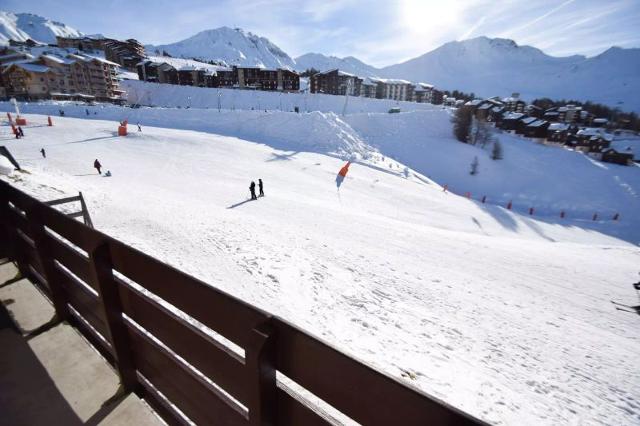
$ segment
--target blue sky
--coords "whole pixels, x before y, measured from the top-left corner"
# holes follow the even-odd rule
[[[145,43],[161,44],[182,40],[202,30],[224,26],[239,27],[270,39],[293,57],[309,52],[356,57],[375,66],[389,65],[421,55],[448,41],[465,39],[482,35],[510,38],[521,44],[533,45],[552,55],[562,56],[574,54],[595,55],[612,45],[623,47],[640,47],[640,0],[391,0],[387,1],[337,0],[172,0],[2,0],[2,9],[14,12],[31,12],[61,21],[86,33],[98,33],[119,38],[136,38]]]

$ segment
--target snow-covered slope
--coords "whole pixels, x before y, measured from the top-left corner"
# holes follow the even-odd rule
[[[636,361],[640,346],[636,315],[615,310],[609,299],[633,303],[632,283],[640,260],[639,249],[603,234],[546,222],[444,193],[436,184],[356,163],[337,193],[334,178],[344,161],[315,152],[307,152],[303,139],[313,131],[302,121],[289,123],[288,130],[300,139],[299,149],[284,152],[269,146],[278,139],[265,138],[261,144],[213,134],[146,126],[124,138],[115,137],[117,122],[54,117],[54,127],[41,126],[47,116],[26,115],[25,139],[3,141],[30,174],[17,173],[11,182],[45,200],[83,191],[96,227],[245,300],[289,320],[354,355],[477,416],[495,424],[636,424],[640,413],[640,377]],[[163,126],[182,125],[191,113],[193,125],[214,126],[217,111],[173,110],[158,109],[147,112],[162,117]],[[267,196],[255,202],[247,201],[248,183],[262,177]],[[96,157],[114,175],[109,178],[97,176],[91,166]],[[251,123],[261,112],[235,112],[239,120]],[[330,138],[335,129],[316,126],[317,138]],[[104,118],[118,108],[87,107]],[[84,115],[84,106],[68,106],[68,114]],[[132,114],[145,112],[119,107],[120,115]],[[46,161],[37,153],[42,146],[48,151]]]
[[[356,58],[351,56],[343,58],[339,58],[334,56],[328,56],[318,53],[308,53],[294,59],[296,63],[295,69],[301,72],[312,68],[321,71],[325,71],[333,69],[337,69],[363,77],[370,77],[379,75],[379,69],[364,63]]]
[[[20,13],[16,14],[4,11],[0,11],[0,45],[4,44],[8,44],[9,40],[25,41],[29,38],[44,43],[51,44],[56,42],[56,36],[71,37],[77,37],[82,35],[82,33],[62,23],[51,20],[34,14],[26,13]]]
[[[218,62],[223,62],[230,65],[261,66],[269,68],[287,67],[294,68],[294,61],[283,51],[269,40],[238,28],[234,29],[225,27],[214,29],[206,30],[182,41],[170,44],[153,46],[153,45],[146,46],[147,52],[160,54],[164,51],[175,57],[186,58],[195,58],[201,60],[210,60]]]
[[[567,57],[552,57],[535,48],[528,46],[519,46],[511,40],[495,38],[479,37],[470,40],[450,42],[426,54],[403,63],[381,68],[380,74],[387,77],[405,78],[415,81],[427,81],[441,88],[463,90],[484,97],[497,95],[505,96],[517,91],[527,100],[539,97],[549,97],[553,99],[563,99],[589,100],[619,107],[624,110],[640,111],[640,98],[635,94],[640,93],[640,49],[630,49],[612,48],[597,56],[588,59],[579,55]]]

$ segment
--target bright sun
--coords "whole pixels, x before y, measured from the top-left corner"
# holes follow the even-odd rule
[[[463,1],[453,0],[401,0],[400,5],[400,15],[403,23],[409,31],[415,34],[425,34],[433,32],[437,28],[441,28],[452,24],[460,19],[460,15],[463,5]]]

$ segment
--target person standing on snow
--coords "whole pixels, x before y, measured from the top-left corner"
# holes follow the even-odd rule
[[[101,173],[101,168],[102,166],[100,162],[99,162],[97,158],[94,162],[94,169],[95,167],[100,175]]]
[[[142,130],[139,122],[138,124],[137,122],[138,132],[142,132]]]
[[[20,137],[24,137],[24,133],[21,127],[19,125],[17,130],[20,135]]]
[[[251,197],[252,200],[257,200],[257,197],[255,191],[255,186],[256,186],[254,181],[252,181],[249,188],[250,189]]]
[[[46,152],[44,148],[40,148],[42,149],[40,151],[44,159],[45,157],[46,159]]]
[[[257,180],[259,181],[258,185],[259,189],[259,195],[260,197],[264,197],[263,184],[262,179]]]

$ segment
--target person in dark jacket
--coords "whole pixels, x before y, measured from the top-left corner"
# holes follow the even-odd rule
[[[260,197],[264,197],[263,184],[262,179],[259,179],[258,185],[259,189],[259,195]]]
[[[252,181],[249,188],[250,189],[251,197],[252,200],[257,200],[257,197],[255,191],[255,186],[256,186],[254,181]]]
[[[44,159],[45,157],[46,159],[46,152],[44,148],[40,148],[42,149],[40,151]]]
[[[94,169],[95,167],[100,175],[101,173],[101,168],[102,166],[100,162],[99,162],[97,158],[94,162]]]
[[[18,131],[18,132],[20,135],[20,137],[24,137],[24,133],[21,127],[19,125],[17,129]]]

